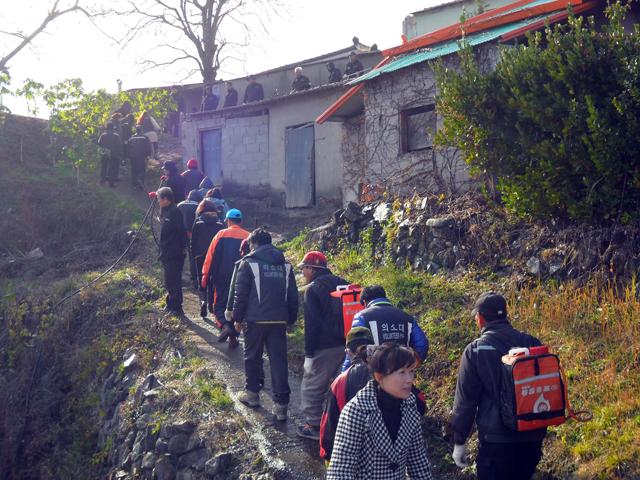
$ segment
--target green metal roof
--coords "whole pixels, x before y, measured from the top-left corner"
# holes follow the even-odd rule
[[[375,69],[364,75],[350,82],[348,85],[355,85],[359,83],[367,81],[383,74],[393,72],[403,68],[457,52],[460,49],[458,43],[461,39],[457,39],[423,51],[402,57],[382,67]],[[553,12],[542,16],[538,16],[524,20],[519,22],[472,34],[466,37],[467,42],[473,46],[488,42],[511,32],[538,21],[557,12]],[[553,0],[539,0],[527,5],[527,7],[548,3]]]

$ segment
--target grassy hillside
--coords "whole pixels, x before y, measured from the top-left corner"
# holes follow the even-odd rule
[[[555,282],[530,285],[517,290],[506,278],[500,283],[488,279],[486,272],[470,273],[464,276],[434,276],[407,268],[373,264],[370,257],[371,247],[364,241],[357,247],[347,247],[333,254],[330,260],[333,271],[352,282],[364,285],[379,284],[384,286],[392,302],[416,316],[431,343],[428,358],[420,368],[416,380],[428,400],[428,443],[439,460],[434,467],[440,471],[457,471],[450,456],[453,445],[452,433],[448,425],[452,408],[460,356],[468,343],[479,335],[470,313],[476,296],[490,289],[501,291],[509,301],[509,315],[515,327],[537,336],[559,356],[568,378],[570,403],[574,410],[589,409],[594,413],[594,420],[583,425],[573,420],[550,430],[536,478],[640,478],[640,405],[639,344],[640,304],[634,288],[620,291],[590,283],[581,288]],[[302,258],[302,235],[288,245],[289,255]],[[470,445],[472,453],[476,452],[475,435]],[[473,475],[472,468],[464,474]]]

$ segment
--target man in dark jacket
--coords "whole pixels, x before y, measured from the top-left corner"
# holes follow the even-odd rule
[[[245,390],[238,395],[238,400],[253,406],[259,406],[259,392],[261,388],[260,371],[263,348],[265,348],[269,357],[274,406],[273,413],[280,422],[286,420],[290,393],[288,374],[286,332],[292,328],[297,317],[298,305],[298,293],[292,265],[286,261],[282,252],[271,244],[271,236],[266,230],[256,229],[247,238],[252,251],[239,262],[235,286],[233,320],[237,331],[243,330],[245,340],[244,351],[246,382]]]
[[[184,180],[177,170],[175,163],[172,161],[165,161],[163,165],[163,170],[164,174],[163,179],[163,186],[169,187],[173,191],[174,197],[174,202],[179,203],[185,200],[185,195]]]
[[[217,96],[212,93],[212,86],[208,84],[205,88],[201,105],[201,112],[216,110],[218,106],[219,100]]]
[[[327,61],[326,67],[329,73],[328,82],[329,84],[339,82],[341,81],[342,77],[340,70],[336,68],[333,61],[329,61],[328,63]]]
[[[350,285],[347,281],[332,274],[328,268],[325,256],[321,252],[313,251],[306,254],[298,266],[302,268],[303,275],[308,284],[304,297],[305,339],[305,350],[304,373],[301,388],[301,412],[305,415],[306,425],[298,428],[298,435],[315,440],[319,440],[323,400],[330,384],[330,380],[338,374],[344,355],[344,334],[336,335],[336,330],[332,324],[331,292],[335,292],[338,285]]]
[[[177,205],[183,215],[185,228],[186,228],[188,237],[192,236],[192,230],[196,216],[196,212],[200,203],[202,198],[197,190],[192,190],[185,201],[181,202]],[[198,289],[198,279],[197,268],[195,259],[189,251],[190,280],[193,287]]]
[[[253,75],[249,75],[248,78],[249,84],[246,88],[243,101],[244,104],[254,102],[260,101],[264,99],[264,92],[263,88],[261,84],[256,82],[256,77]]]
[[[477,459],[477,476],[479,480],[498,479],[529,479],[534,473],[542,454],[542,442],[546,433],[546,428],[519,432],[511,430],[502,423],[499,409],[493,401],[500,396],[502,367],[501,358],[511,348],[540,346],[541,342],[537,338],[514,329],[507,317],[507,306],[505,298],[494,292],[486,292],[479,297],[472,312],[477,326],[481,331],[481,336],[466,347],[461,360],[458,376],[451,424],[453,428],[455,444],[453,458],[458,467],[463,468],[468,466],[466,459],[466,440],[475,421],[477,427],[479,444]],[[507,348],[506,352],[500,352],[492,345],[496,340]]]
[[[296,67],[294,71],[295,75],[292,85],[292,93],[305,90],[311,88],[312,86],[309,78],[302,74],[302,67]]]
[[[226,220],[230,228],[219,231],[214,238],[208,250],[202,272],[202,285],[205,289],[208,283],[212,282],[215,298],[213,308],[217,323],[221,330],[218,342],[224,342],[229,338],[229,348],[236,348],[239,344],[237,339],[238,335],[231,322],[227,321],[225,317],[226,304],[228,299],[230,284],[234,269],[234,265],[240,258],[240,246],[243,240],[249,236],[249,232],[241,228],[242,222],[242,213],[236,209],[232,209],[227,212]]]
[[[138,125],[136,128],[136,134],[129,139],[128,155],[131,163],[132,175],[132,185],[134,189],[143,188],[145,179],[146,169],[146,163],[148,158],[152,153],[152,146],[148,137],[144,135],[142,126]]]
[[[371,330],[376,345],[391,341],[411,346],[420,356],[421,361],[425,360],[429,347],[428,339],[413,316],[406,312],[393,306],[386,297],[386,293],[383,287],[379,285],[371,285],[364,288],[360,295],[360,303],[366,307],[354,316],[351,328],[365,327]],[[350,359],[348,354],[342,368],[343,372],[347,370],[350,364]]]
[[[180,175],[183,177],[185,186],[185,196],[187,196],[192,190],[196,190],[205,178],[205,174],[198,169],[199,165],[196,159],[193,158],[188,161],[187,166],[187,170]],[[206,194],[200,194],[202,200]]]
[[[358,59],[355,51],[349,52],[349,61],[345,69],[345,75],[348,77],[355,77],[359,76],[360,72],[362,72],[364,68],[362,63]]]
[[[176,85],[171,87],[171,96],[175,103],[177,110],[169,113],[169,118],[170,122],[169,129],[169,133],[179,138],[181,129],[181,115],[185,113],[185,101],[183,96],[179,92],[180,88]]]
[[[185,257],[187,253],[187,235],[182,214],[174,202],[173,193],[169,187],[162,187],[155,193],[161,208],[161,219],[162,225],[160,235],[158,259],[162,261],[165,285],[167,290],[166,309],[173,316],[183,316],[182,305],[183,301],[181,276]]]
[[[223,103],[223,108],[226,108],[236,106],[238,102],[238,93],[233,87],[232,82],[226,82],[226,88],[227,92],[225,98],[224,105]]]
[[[120,136],[115,131],[115,125],[110,121],[107,125],[106,130],[98,139],[98,146],[109,150],[109,156],[103,155],[101,162],[101,175],[100,184],[104,184],[108,178],[110,187],[115,189],[116,185],[115,182],[118,175],[118,171],[121,161],[123,143]]]

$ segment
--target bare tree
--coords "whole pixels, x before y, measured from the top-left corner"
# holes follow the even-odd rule
[[[19,44],[12,49],[9,53],[0,58],[0,73],[7,73],[7,63],[20,52],[24,48],[31,44],[35,37],[42,33],[50,23],[60,16],[73,12],[81,12],[90,18],[93,16],[80,5],[80,0],[75,0],[66,8],[60,7],[60,0],[55,0],[52,5],[46,16],[38,27],[29,34],[23,32],[18,30],[14,31],[8,31],[0,30],[0,34],[2,34],[19,39]]]
[[[136,40],[147,40],[147,34],[153,34],[155,40],[160,39],[139,61],[144,71],[159,67],[165,67],[186,61],[192,66],[187,68],[185,78],[199,71],[205,83],[214,81],[221,66],[225,60],[234,59],[242,62],[248,46],[255,38],[267,33],[266,25],[272,15],[279,15],[286,10],[282,0],[122,0],[126,6],[116,7],[112,12],[127,22],[131,18],[126,35],[123,39],[123,49],[129,46]],[[158,55],[164,58],[158,59]]]

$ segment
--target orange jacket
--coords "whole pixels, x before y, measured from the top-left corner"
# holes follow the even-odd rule
[[[241,259],[240,248],[242,241],[248,237],[249,233],[238,225],[231,225],[229,228],[222,230],[216,234],[209,247],[203,267],[203,277],[209,276],[214,283],[225,280],[230,280],[232,276],[235,262]]]

